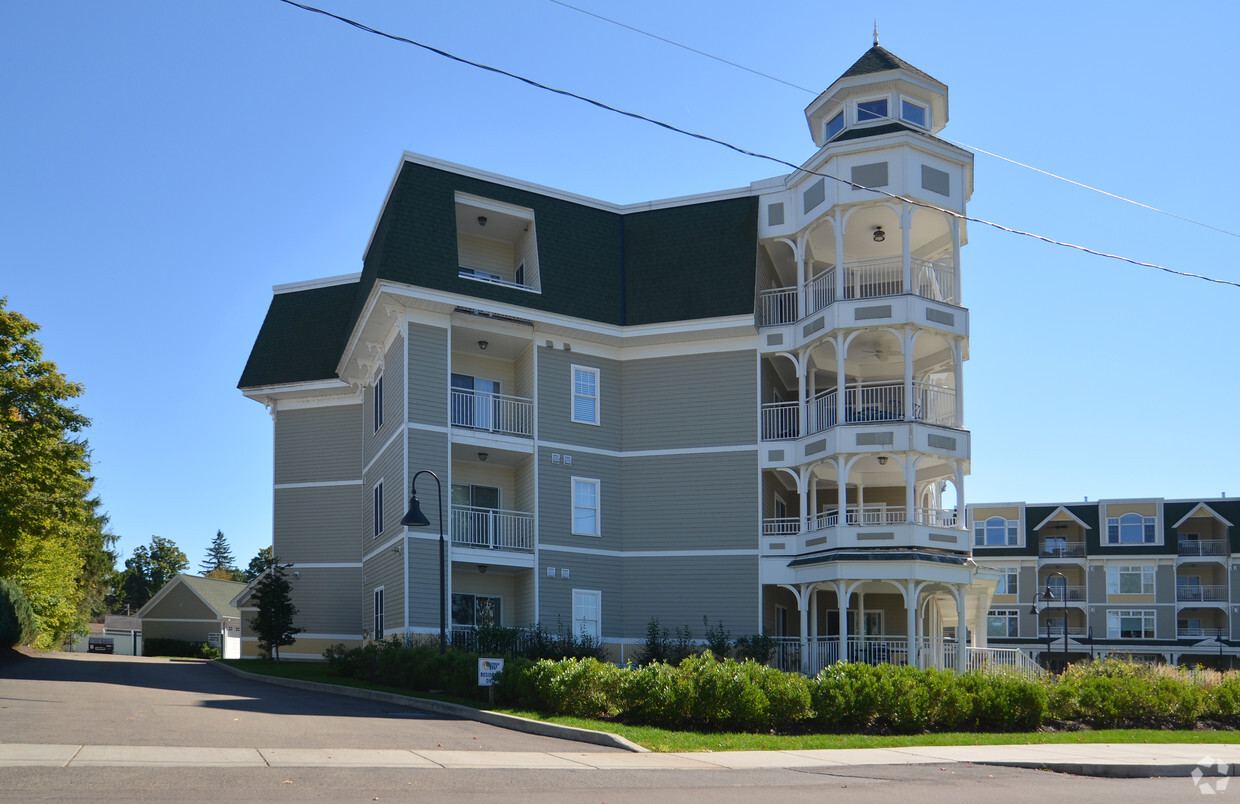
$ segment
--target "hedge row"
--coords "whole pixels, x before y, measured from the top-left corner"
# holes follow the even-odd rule
[[[1204,718],[1229,727],[1240,726],[1240,673],[1196,672],[1109,659],[1071,667],[1061,676],[974,672],[964,673],[883,664],[837,663],[812,678],[779,671],[752,661],[718,660],[708,651],[673,665],[657,662],[638,668],[623,668],[591,658],[532,661],[509,657],[495,687],[496,701],[554,715],[564,715],[681,730],[798,733],[808,732],[905,734],[956,731],[1028,731],[1056,721],[1074,721],[1093,727],[1187,728]],[[347,649],[338,645],[324,653],[336,673],[394,687],[423,691],[440,690],[460,697],[483,699],[488,693],[476,685],[478,654],[452,650],[442,657],[431,644],[406,647],[396,640]]]

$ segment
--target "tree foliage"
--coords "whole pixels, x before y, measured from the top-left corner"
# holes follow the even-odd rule
[[[247,568],[244,572],[244,581],[249,582],[255,580],[274,563],[273,549],[270,545],[260,549],[258,553],[250,562]]]
[[[207,577],[220,577],[208,574],[215,570],[235,570],[235,558],[227,541],[221,530],[218,530],[207,550],[206,558],[200,564],[200,571]]]
[[[44,359],[42,345],[33,337],[40,327],[19,313],[7,310],[7,299],[0,298],[0,576],[19,585],[30,603],[38,630],[35,646],[50,647],[60,644],[68,634],[83,631],[89,615],[100,612],[115,558],[110,549],[116,537],[107,530],[107,518],[99,511],[100,501],[92,495],[88,443],[80,435],[90,421],[68,402],[83,394],[82,386],[63,377],[55,363]]]
[[[141,545],[134,550],[134,554],[125,562],[125,569],[120,573],[119,596],[122,602],[129,605],[132,611],[136,611],[153,597],[160,589],[177,575],[189,567],[188,559],[172,540],[157,536],[152,536],[150,545]]]
[[[258,638],[258,646],[260,653],[274,660],[279,660],[279,647],[291,644],[295,641],[295,635],[303,630],[292,625],[298,611],[291,599],[291,584],[285,571],[289,565],[280,564],[277,557],[273,559],[269,569],[260,579],[252,595],[252,600],[258,608],[257,615],[251,619],[250,624]]]
[[[10,581],[0,579],[0,648],[6,648],[21,644],[28,644],[38,635],[37,624],[33,610],[21,587]]]

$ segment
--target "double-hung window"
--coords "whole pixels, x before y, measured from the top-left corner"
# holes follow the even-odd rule
[[[1010,595],[1014,596],[1018,595],[1018,583],[1019,571],[1014,568],[1004,568],[999,570],[1000,574],[999,583],[995,591],[995,595]]]
[[[599,409],[599,369],[573,365],[572,370],[571,411],[571,422],[596,424],[600,424]]]
[[[1141,515],[1136,513],[1127,513],[1117,517],[1107,517],[1107,544],[1155,544],[1156,536],[1155,518]]]
[[[572,593],[572,605],[573,633],[576,638],[585,637],[597,640],[601,634],[601,591],[574,589]]]
[[[572,534],[579,535],[600,536],[600,480],[573,477],[572,482]]]
[[[1016,609],[994,609],[989,612],[987,618],[987,637],[996,638],[1019,637],[1019,619],[1020,611]]]
[[[384,587],[380,586],[373,590],[373,636],[375,640],[384,640]]]
[[[383,532],[384,526],[384,506],[383,481],[379,481],[373,488],[372,495],[373,510],[372,511],[372,536],[377,537]]]
[[[1155,569],[1153,565],[1134,565],[1130,566],[1107,566],[1107,594],[1141,594],[1150,595],[1154,594],[1154,587]]]
[[[372,397],[373,405],[372,417],[373,423],[373,431],[377,433],[383,423],[384,401],[384,393],[383,376],[381,372],[374,381]]]

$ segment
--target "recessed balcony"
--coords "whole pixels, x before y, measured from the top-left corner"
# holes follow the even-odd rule
[[[530,438],[533,434],[533,405],[531,399],[495,393],[453,388],[450,397],[451,426],[485,433]]]
[[[842,299],[851,300],[884,297],[911,293],[920,297],[955,305],[960,304],[955,267],[949,264],[912,257],[912,285],[906,289],[901,258],[861,260],[844,263],[843,290]],[[837,301],[837,269],[833,266],[812,279],[806,286],[803,301],[796,287],[777,288],[761,291],[759,299],[759,326],[777,326],[791,324],[824,309]]]
[[[469,506],[453,505],[451,509],[451,539],[454,547],[478,549],[482,550],[532,553],[534,549],[534,517],[532,513]]]
[[[1223,539],[1211,540],[1191,539],[1179,538],[1177,546],[1177,555],[1179,559],[1184,560],[1195,558],[1202,558],[1224,560],[1230,555],[1230,546],[1228,540]]]
[[[1083,559],[1086,555],[1086,547],[1084,541],[1074,541],[1059,537],[1047,537],[1040,541],[1038,555],[1040,559]]]
[[[1228,599],[1228,587],[1224,585],[1205,585],[1177,583],[1176,590],[1176,601],[1188,603],[1226,603]]]

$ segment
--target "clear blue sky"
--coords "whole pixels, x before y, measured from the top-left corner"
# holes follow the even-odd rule
[[[443,59],[271,0],[63,2],[7,3],[0,31],[0,296],[40,324],[47,355],[82,384],[98,486],[124,558],[155,534],[176,540],[196,569],[214,532],[223,529],[242,565],[271,538],[271,423],[264,409],[234,389],[276,284],[355,271],[401,153],[408,150],[621,204],[736,187],[785,170]],[[574,0],[575,4],[816,91],[826,87],[869,47],[876,13],[883,46],[950,85],[951,119],[943,135],[1226,229],[1238,231],[1234,38],[1240,12],[1233,2],[1208,2],[1183,15],[1167,3],[896,3]],[[1086,256],[973,224],[963,256],[964,303],[971,308],[971,356],[965,375],[966,423],[975,435],[967,501],[1063,501],[1102,497],[1240,494],[1236,325],[1240,290]],[[321,0],[325,7],[370,25],[799,164],[814,152],[802,112],[812,95],[687,52],[544,0],[478,0],[468,3]],[[1133,207],[979,154],[971,215],[1140,259],[1240,281],[1238,238]]]

